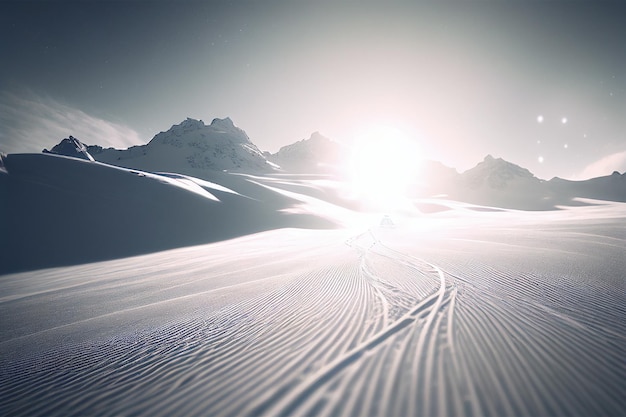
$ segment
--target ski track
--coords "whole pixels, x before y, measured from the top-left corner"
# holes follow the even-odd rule
[[[590,282],[583,277],[551,275],[486,262],[468,250],[450,248],[442,255],[438,248],[396,246],[392,232],[367,231],[346,241],[347,251],[325,265],[316,262],[307,270],[285,278],[283,284],[210,312],[148,330],[93,344],[68,346],[34,357],[0,361],[0,415],[150,415],[289,416],[384,415],[388,416],[441,415],[472,416],[530,415],[626,415],[626,310],[623,296],[608,279]],[[605,246],[602,236],[593,235],[593,241]],[[455,245],[474,245],[456,238]],[[624,248],[611,244],[617,252]]]
[[[196,415],[204,414],[237,415],[262,413],[267,406],[326,364],[385,329],[392,318],[387,299],[369,271],[356,258],[343,264],[319,269],[294,278],[286,285],[264,296],[254,298],[223,308],[209,320],[201,319],[169,326],[154,332],[95,346],[75,346],[27,360],[3,364],[1,385],[3,393],[0,409],[12,414],[49,415],[105,414]],[[33,387],[46,388],[35,393]],[[27,378],[17,378],[18,374],[26,374]],[[155,404],[154,398],[166,399]],[[278,387],[273,392],[267,387]]]
[[[607,306],[604,296],[615,295],[615,288],[604,287],[602,282],[587,292],[572,282],[572,277],[541,284],[545,286],[539,292],[535,286],[540,277],[497,268],[478,262],[471,264],[448,261],[444,268],[387,247],[372,235],[359,250],[369,261],[364,264],[369,277],[376,277],[374,265],[381,264],[381,257],[412,268],[414,283],[424,283],[428,273],[441,275],[441,285],[435,293],[424,296],[416,307],[390,325],[391,329],[332,363],[303,385],[273,411],[277,415],[526,415],[623,415],[625,410],[625,387],[626,367],[624,363],[624,307],[617,303]],[[396,295],[411,283],[395,272]],[[377,276],[378,283],[389,284],[390,280]],[[394,268],[381,266],[380,270],[390,272]],[[596,315],[598,307],[604,314]],[[555,310],[544,304],[554,304]]]
[[[394,279],[410,278],[417,280],[418,296],[413,298],[413,306],[380,333],[330,363],[298,388],[287,395],[270,411],[270,415],[373,415],[385,414],[412,415],[428,413],[432,392],[421,387],[425,383],[424,379],[433,376],[432,364],[436,363],[439,368],[443,367],[442,358],[437,351],[439,339],[447,336],[442,313],[455,293],[451,285],[447,285],[443,271],[429,263],[393,250],[383,244],[370,231],[349,242],[360,254],[362,258],[372,257],[372,253],[380,257],[392,260],[394,264],[408,268],[409,272],[393,276]],[[389,294],[399,295],[400,306],[406,301],[406,293],[402,286],[395,286],[368,267],[363,270],[371,280],[384,285]],[[340,396],[334,395],[332,391],[337,391],[336,387],[327,393],[324,386],[340,385],[344,373],[350,381],[345,383]],[[413,370],[409,375],[419,375],[421,378],[403,378],[408,358]],[[390,393],[386,388],[393,385],[400,389]],[[431,293],[425,296],[424,289],[428,282]],[[385,375],[396,376],[395,381],[388,380]],[[401,404],[397,410],[387,408],[396,404]],[[420,397],[413,395],[424,392]]]

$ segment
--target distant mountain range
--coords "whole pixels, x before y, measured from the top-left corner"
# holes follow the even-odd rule
[[[65,139],[50,151],[67,155],[91,157],[98,161],[120,166],[151,171],[165,171],[186,174],[210,180],[219,171],[259,174],[284,173],[303,174],[339,174],[350,150],[346,147],[316,132],[311,137],[283,147],[276,153],[263,152],[254,144],[243,130],[235,126],[230,118],[214,119],[210,125],[205,125],[202,120],[188,119],[157,135],[147,144],[123,150],[93,146],[82,147],[74,138]],[[618,173],[583,181],[572,181],[555,178],[548,181],[537,178],[528,170],[505,160],[488,155],[483,161],[473,168],[461,173],[436,161],[415,161],[420,168],[411,191],[413,197],[423,198],[437,196],[471,203],[498,207],[531,210],[546,210],[561,205],[581,204],[574,199],[581,198],[626,202],[626,175]]]
[[[242,129],[235,126],[230,118],[214,119],[210,125],[205,125],[203,121],[188,118],[184,121],[171,127],[168,131],[159,133],[146,145],[134,146],[125,150],[109,148],[105,149],[96,145],[85,147],[88,154],[98,161],[120,166],[149,170],[170,170],[203,176],[210,175],[214,171],[249,173],[286,172],[293,173],[327,173],[336,169],[346,151],[341,145],[315,132],[310,138],[282,147],[277,153],[261,152]],[[69,156],[75,156],[83,151],[80,145],[76,145],[76,150],[60,145],[66,143],[70,140],[65,139],[51,151]]]
[[[0,155],[0,253],[6,255],[0,263],[0,273],[104,260],[178,247],[218,241],[274,228],[328,228],[354,221],[360,210],[369,213],[382,210],[351,196],[349,183],[341,174],[351,149],[318,134],[284,147],[274,154],[261,152],[243,131],[227,118],[214,120],[208,126],[199,120],[188,119],[155,136],[148,144],[123,150],[84,145],[79,139],[71,136],[44,153]],[[408,207],[403,204],[402,213],[412,216],[454,209],[451,200],[463,202],[472,210],[499,210],[504,209],[549,210],[568,205],[594,204],[581,198],[626,202],[626,176],[619,173],[583,181],[569,181],[557,178],[547,181],[536,178],[530,171],[499,158],[488,156],[475,167],[462,173],[435,161],[421,161],[410,190]]]
[[[583,181],[568,181],[556,177],[548,181],[539,179],[528,170],[505,160],[489,155],[475,167],[451,178],[445,186],[445,192],[451,199],[476,204],[507,208],[527,210],[548,210],[560,206],[581,205],[580,198],[622,202],[626,202],[626,175],[615,172],[611,175]]]

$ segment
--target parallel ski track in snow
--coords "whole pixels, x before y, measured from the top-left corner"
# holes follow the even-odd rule
[[[376,328],[376,320],[365,326],[355,326],[353,321],[365,317],[374,317],[371,313],[373,294],[354,277],[356,271],[353,264],[335,268],[319,270],[300,277],[277,291],[226,308],[207,322],[199,321],[184,323],[126,344],[114,340],[112,346],[104,346],[94,351],[66,352],[67,363],[60,363],[50,357],[50,364],[34,363],[32,367],[48,369],[45,373],[33,368],[28,385],[14,379],[15,386],[8,389],[6,398],[18,399],[29,395],[33,387],[48,388],[47,392],[36,396],[25,406],[29,414],[50,414],[49,404],[54,404],[61,414],[90,414],[96,409],[105,409],[111,415],[139,412],[152,415],[185,415],[202,414],[209,410],[211,414],[240,415],[252,400],[262,397],[268,388],[307,373],[307,368],[314,368],[368,336],[368,328]],[[348,303],[344,300],[355,296],[359,302]],[[152,399],[157,397],[163,400],[155,403]]]
[[[266,293],[223,308],[216,314],[170,325],[148,332],[91,346],[72,346],[14,363],[3,363],[0,384],[3,394],[0,400],[0,412],[9,414],[48,415],[122,414],[165,415],[244,415],[273,414],[287,398],[306,396],[320,375],[337,373],[344,363],[349,363],[417,320],[419,313],[441,302],[443,291],[435,292],[417,304],[423,295],[437,289],[434,277],[426,277],[429,283],[401,288],[379,275],[379,263],[389,261],[382,258],[374,261],[368,256],[355,256],[344,261],[334,260],[329,266],[315,267],[309,272],[285,279],[284,284]]]
[[[429,268],[440,276],[439,288],[373,338],[338,358],[285,397],[271,412],[276,415],[466,415],[470,416],[531,415],[623,415],[626,411],[626,363],[623,359],[626,352],[624,319],[623,296],[602,281],[581,286],[574,270],[567,278],[555,281],[478,262],[468,264],[447,255],[435,264],[392,249],[371,235],[371,241],[360,247],[368,274],[382,282],[380,273],[400,264],[411,265],[418,276]],[[393,264],[376,272],[374,265],[381,256],[392,260]]]
[[[475,264],[460,270],[454,264],[445,267],[458,282],[484,282],[486,278],[492,283],[486,287],[463,285],[463,296],[459,298],[456,317],[458,342],[464,348],[459,350],[457,360],[467,371],[467,385],[473,388],[473,414],[488,415],[623,415],[626,410],[625,395],[626,365],[624,361],[624,333],[620,337],[602,326],[623,327],[619,322],[611,323],[611,315],[604,315],[609,320],[594,328],[591,324],[599,311],[587,311],[587,321],[581,311],[575,312],[576,306],[583,311],[591,305],[603,308],[607,300],[597,299],[595,293],[587,293],[587,299],[583,298],[584,290],[570,283],[555,288],[552,296],[560,302],[552,310],[543,302],[532,302],[537,298],[536,277],[521,275],[505,269],[495,270],[487,265]],[[569,298],[576,300],[569,310]],[[506,285],[511,285],[515,290],[507,292]],[[615,304],[612,311],[617,312],[621,307]]]
[[[263,291],[223,307],[140,333],[130,334],[93,345],[69,346],[42,355],[9,362],[0,358],[0,415],[152,415],[224,416],[355,415],[411,416],[420,415],[493,416],[507,415],[626,415],[626,311],[623,304],[624,294],[616,293],[611,280],[590,281],[585,287],[585,277],[542,276],[498,263],[491,253],[481,261],[474,246],[460,246],[461,251],[419,248],[419,257],[391,246],[408,240],[381,241],[371,230],[349,240],[345,250],[320,261],[311,259],[311,267],[304,272],[287,274]],[[518,254],[528,255],[526,249],[508,248]],[[460,245],[480,245],[487,250],[484,243],[456,242]]]
[[[439,352],[442,338],[450,345],[454,344],[451,325],[456,289],[446,279],[443,271],[433,264],[394,250],[384,245],[372,232],[368,231],[348,242],[361,254],[361,268],[369,278],[390,285],[391,279],[385,280],[367,266],[369,258],[383,257],[391,261],[392,266],[403,265],[411,270],[410,276],[421,290],[425,292],[425,281],[430,281],[431,289],[400,317],[371,338],[329,363],[281,399],[270,411],[269,415],[430,415],[432,410],[438,410],[445,397],[428,386],[434,378],[443,382],[445,362]],[[403,293],[399,286],[392,289],[397,293]]]

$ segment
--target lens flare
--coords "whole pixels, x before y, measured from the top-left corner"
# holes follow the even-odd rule
[[[353,194],[360,199],[384,209],[393,208],[405,201],[410,186],[414,181],[420,153],[415,142],[410,140],[407,135],[398,129],[387,126],[376,126],[358,135],[353,145],[353,150],[350,163],[350,174]]]

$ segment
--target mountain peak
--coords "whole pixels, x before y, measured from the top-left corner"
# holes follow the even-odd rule
[[[307,139],[303,139],[297,142],[281,147],[277,153],[270,156],[270,160],[284,169],[294,172],[316,172],[334,170],[342,158],[343,150],[340,145],[316,131]]]
[[[226,117],[221,119],[219,118],[214,118],[211,123],[211,126],[220,126],[231,127],[229,128],[235,127],[233,121],[229,118],[231,117]]]
[[[159,133],[151,140],[149,145],[162,144],[168,144],[181,147],[187,142],[191,141],[196,142],[199,138],[203,141],[207,138],[217,135],[221,135],[231,141],[238,143],[242,143],[251,144],[250,140],[246,133],[241,129],[235,126],[231,119],[227,117],[223,119],[217,118],[213,119],[210,125],[207,125],[201,120],[194,119],[189,117],[180,123],[174,125],[167,131]]]
[[[136,146],[124,151],[105,150],[99,149],[96,155],[99,161],[115,164],[131,168],[150,170],[169,170],[181,173],[190,173],[194,175],[199,175],[197,170],[261,172],[271,170],[270,166],[260,150],[252,143],[245,132],[234,125],[229,117],[223,119],[215,118],[210,125],[206,125],[202,120],[187,118],[180,123],[173,125],[169,130],[159,133],[153,137],[147,145]]]
[[[43,153],[47,153],[68,156],[85,160],[94,161],[94,159],[88,151],[86,146],[82,142],[76,138],[70,135],[69,138],[62,139],[60,143],[54,146],[50,151],[46,149],[43,150]]]
[[[309,139],[309,140],[316,139],[322,139],[329,140],[329,139],[322,135],[319,131],[316,131],[312,133]]]
[[[487,154],[484,158],[482,162],[478,164],[484,164],[490,166],[514,166],[518,167],[518,165],[512,163],[507,161],[500,157],[495,157],[490,154]]]
[[[300,156],[305,155],[309,155],[320,151],[325,152],[330,148],[335,148],[336,144],[330,139],[324,136],[317,131],[316,131],[307,139],[303,139],[297,142],[281,147],[279,151],[276,155],[283,154],[296,154]]]
[[[209,128],[218,133],[227,134],[231,136],[233,140],[242,143],[246,143],[253,144],[250,140],[245,131],[238,127],[234,124],[230,117],[226,117],[224,118],[214,118],[211,123],[208,127]]]
[[[201,128],[206,126],[202,120],[190,118],[191,117],[187,117],[184,121],[180,123],[180,126]]]
[[[332,142],[332,140],[327,137],[323,135],[318,131],[314,131],[316,132],[313,132],[309,138],[310,139],[305,139],[301,141],[304,142],[308,142],[320,144],[327,144]]]
[[[539,181],[528,169],[524,168],[500,158],[494,158],[492,155],[488,154],[483,161],[473,168],[463,174],[471,188],[475,188],[479,187],[483,184],[487,185],[491,188],[495,188],[500,189],[505,187],[507,183],[514,180],[523,179],[534,181]]]

